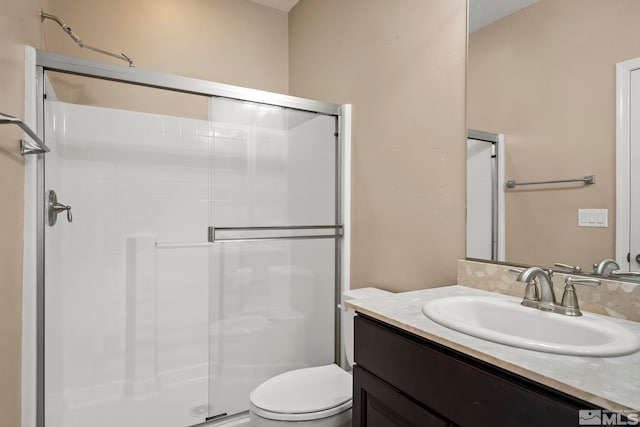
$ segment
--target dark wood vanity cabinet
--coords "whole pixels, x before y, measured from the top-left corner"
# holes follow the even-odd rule
[[[579,409],[601,409],[593,405],[521,377],[438,344],[362,315],[355,317],[355,353],[353,411],[353,426],[385,427],[398,426],[473,426],[514,426],[523,427],[578,426]]]

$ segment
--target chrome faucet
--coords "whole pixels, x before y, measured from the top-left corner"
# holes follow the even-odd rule
[[[611,259],[604,259],[598,263],[593,265],[593,269],[594,273],[609,276],[614,276],[631,277],[636,278],[640,277],[640,272],[632,271],[623,271],[620,266],[615,260]]]
[[[557,304],[552,280],[553,272],[550,270],[545,270],[538,267],[531,267],[523,271],[510,270],[519,273],[516,280],[526,283],[525,295],[521,304],[529,307],[533,307],[542,310],[572,316],[581,316],[582,314],[579,308],[577,296],[573,285],[581,285],[596,286],[600,285],[600,280],[596,279],[575,279],[569,276],[565,280],[566,285],[564,291],[561,304]]]
[[[533,280],[538,284],[539,290],[539,299],[537,303],[536,308],[546,311],[555,311],[554,307],[557,306],[556,299],[551,278],[554,273],[550,270],[544,270],[538,267],[530,267],[519,274],[516,280],[526,283],[529,286]]]
[[[606,258],[602,260],[598,263],[593,265],[593,269],[594,273],[603,275],[607,275],[612,273],[612,272],[620,270],[620,266],[615,260]]]

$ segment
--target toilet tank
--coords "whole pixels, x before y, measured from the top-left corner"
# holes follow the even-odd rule
[[[344,307],[344,302],[351,299],[362,299],[382,297],[390,295],[394,293],[373,287],[366,287],[364,288],[345,290],[342,295],[342,337],[346,355],[347,361],[349,367],[353,366],[354,337],[354,324],[355,310]]]

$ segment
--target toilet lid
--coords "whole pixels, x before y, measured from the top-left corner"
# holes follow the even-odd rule
[[[352,389],[352,376],[334,364],[324,366],[295,370],[281,374],[266,381],[254,389],[250,395],[250,401],[257,414],[267,418],[273,418],[282,419],[282,417],[272,417],[267,413],[288,414],[299,414],[323,412],[323,416],[328,416],[351,407]]]

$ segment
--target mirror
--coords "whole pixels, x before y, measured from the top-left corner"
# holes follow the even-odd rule
[[[469,0],[469,13],[467,99],[468,129],[504,135],[504,181],[498,184],[504,198],[504,262],[546,266],[562,263],[572,266],[581,266],[584,272],[592,272],[594,263],[607,258],[615,258],[616,238],[616,64],[640,56],[640,43],[635,29],[640,16],[640,2],[633,0]],[[578,182],[520,186],[510,189],[505,188],[505,181],[528,182],[582,178],[588,175],[595,175],[595,184]],[[585,217],[589,226],[578,226],[579,209],[598,209],[597,217]]]

